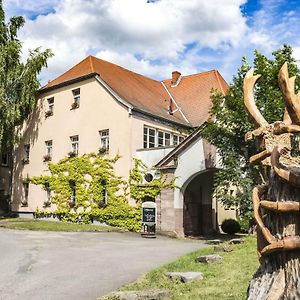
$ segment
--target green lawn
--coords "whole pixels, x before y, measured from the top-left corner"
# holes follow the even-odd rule
[[[20,229],[48,231],[56,231],[79,232],[98,232],[119,231],[124,231],[123,229],[115,227],[87,224],[79,224],[63,222],[40,220],[20,218],[8,218],[4,219],[0,219],[0,227],[12,229]]]
[[[233,252],[226,253],[217,252],[224,257],[223,261],[219,263],[204,264],[196,263],[195,258],[200,255],[213,254],[213,247],[209,247],[192,253],[181,258],[169,264],[154,270],[145,275],[142,279],[132,284],[125,286],[120,290],[135,290],[158,289],[166,289],[172,292],[172,299],[183,300],[200,299],[211,300],[209,299],[223,300],[228,299],[232,300],[234,299],[238,300],[245,299],[248,285],[253,274],[258,267],[258,263],[256,251],[256,239],[253,237],[245,237],[245,244],[233,245]],[[172,282],[163,274],[170,271],[198,271],[204,273],[204,280],[185,284],[180,282]]]

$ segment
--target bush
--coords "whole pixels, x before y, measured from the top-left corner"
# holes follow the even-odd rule
[[[238,232],[240,232],[240,225],[237,220],[231,219],[227,219],[222,222],[221,228],[224,233],[230,234],[234,234]]]
[[[249,233],[251,226],[252,228],[254,224],[255,226],[255,221],[252,220],[254,219],[244,218],[243,219],[239,219],[240,228],[241,228],[240,232],[243,233]]]

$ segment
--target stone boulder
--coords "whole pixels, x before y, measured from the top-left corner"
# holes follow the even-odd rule
[[[174,280],[178,280],[184,283],[185,283],[198,280],[202,280],[203,278],[203,274],[200,272],[168,272],[164,274],[170,278],[170,279]]]
[[[214,246],[214,251],[223,252],[229,252],[233,251],[233,248],[228,245],[218,245]]]
[[[205,263],[209,263],[218,262],[223,260],[223,257],[219,255],[213,254],[214,255],[210,255],[200,256],[196,258],[196,262]]]

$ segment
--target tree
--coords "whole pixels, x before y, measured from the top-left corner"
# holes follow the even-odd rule
[[[243,57],[242,64],[233,80],[225,97],[214,90],[212,97],[213,106],[211,112],[213,119],[205,124],[202,129],[202,136],[217,147],[222,158],[223,168],[216,173],[214,185],[214,193],[218,201],[220,201],[229,206],[236,205],[240,208],[240,212],[242,216],[252,215],[252,209],[251,192],[254,185],[260,184],[264,183],[267,179],[264,172],[264,166],[251,165],[249,162],[250,157],[258,151],[258,144],[254,141],[245,141],[245,134],[254,129],[254,124],[251,123],[248,115],[244,107],[243,98],[243,80],[250,66],[246,59]],[[273,52],[273,59],[269,59],[258,51],[254,51],[254,72],[262,75],[255,88],[254,93],[257,107],[262,111],[265,118],[270,124],[278,120],[282,120],[284,112],[284,104],[277,78],[280,69],[284,62],[288,62],[289,66],[289,73],[291,76],[300,75],[300,71],[297,66],[295,60],[292,56],[292,47],[285,45],[280,49]],[[231,195],[227,192],[229,186],[234,186],[238,188],[238,193],[235,195]],[[299,76],[296,80],[296,90],[300,86]]]
[[[40,86],[38,75],[43,67],[47,67],[47,59],[53,55],[49,49],[42,51],[38,48],[30,51],[29,55],[26,61],[22,62],[21,56],[22,52],[22,44],[18,38],[18,30],[24,25],[25,21],[22,16],[12,17],[6,24],[2,1],[0,0],[0,152],[5,151],[12,146],[15,126],[19,124],[25,119],[36,104],[36,94],[37,90]]]

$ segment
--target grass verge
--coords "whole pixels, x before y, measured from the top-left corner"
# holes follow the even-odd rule
[[[40,220],[20,218],[8,218],[0,220],[0,227],[11,229],[29,230],[44,231],[55,231],[78,232],[113,232],[111,231],[120,232],[125,230],[116,227],[86,224],[79,224],[63,222],[55,221]]]
[[[248,285],[254,273],[258,267],[258,263],[256,251],[256,239],[253,237],[245,237],[245,243],[232,246],[233,251],[228,253],[220,252],[214,252],[213,247],[202,249],[182,257],[175,261],[152,271],[148,273],[141,279],[134,283],[123,287],[121,290],[137,290],[160,289],[166,289],[170,291],[172,296],[171,299],[178,300],[203,299],[207,300],[234,299],[238,300],[245,299]],[[165,272],[178,272],[184,272],[191,271],[198,272],[202,272],[204,276],[203,280],[185,284],[180,282],[173,282],[164,275]],[[224,257],[222,262],[206,264],[195,263],[195,258],[201,255],[213,254],[215,253],[219,254]]]

